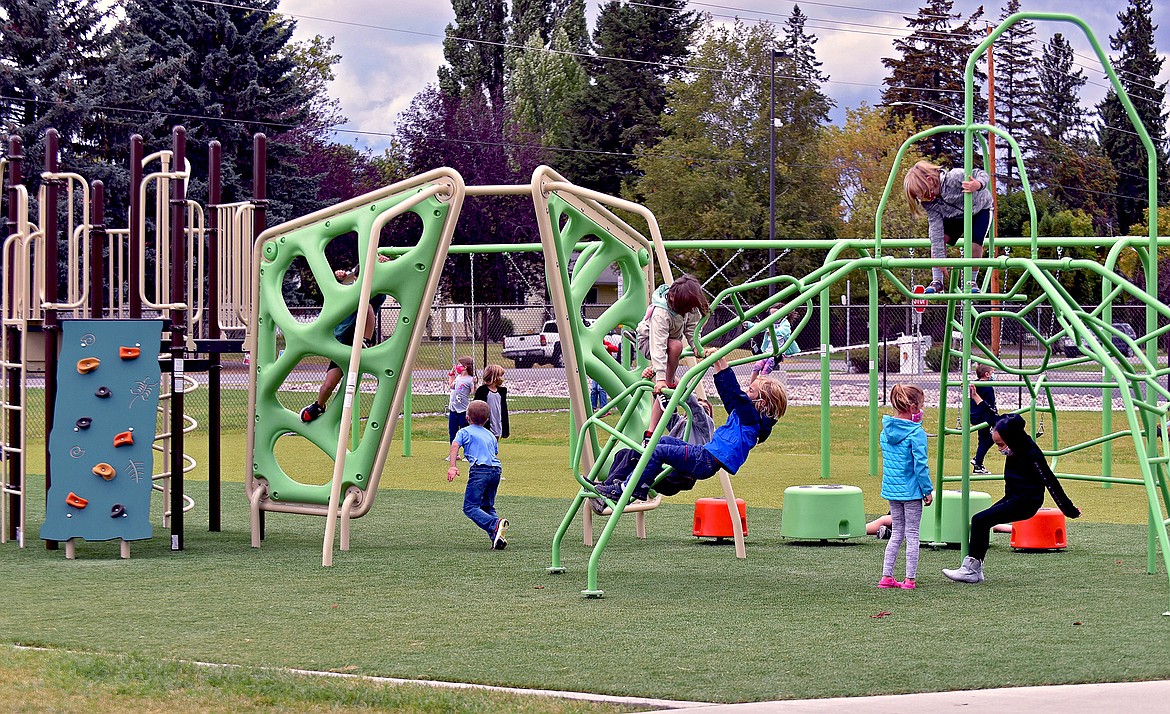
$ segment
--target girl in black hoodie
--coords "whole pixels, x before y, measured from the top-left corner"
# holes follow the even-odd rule
[[[990,531],[995,524],[1025,520],[1035,515],[1043,504],[1045,488],[1051,494],[1057,506],[1067,518],[1077,518],[1082,513],[1067,496],[1049,466],[1040,448],[1027,432],[1024,419],[1015,413],[999,419],[991,433],[992,439],[1006,457],[1004,468],[1005,496],[990,507],[972,516],[969,541],[968,555],[958,569],[943,569],[944,575],[954,581],[976,583],[984,580],[982,566],[989,544]]]

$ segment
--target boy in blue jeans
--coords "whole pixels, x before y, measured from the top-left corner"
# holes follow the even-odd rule
[[[490,415],[489,405],[485,401],[475,400],[470,403],[466,413],[469,425],[459,430],[451,444],[449,455],[448,481],[452,482],[459,472],[456,464],[459,448],[463,447],[463,456],[470,466],[463,508],[464,514],[488,534],[493,550],[503,550],[508,545],[505,536],[509,523],[507,519],[497,516],[494,504],[501,476],[502,468],[498,456],[498,445],[495,436],[485,427]]]

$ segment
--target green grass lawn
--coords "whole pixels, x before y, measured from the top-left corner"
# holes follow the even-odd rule
[[[566,414],[514,415],[513,438],[500,447],[506,478],[496,505],[512,522],[509,549],[496,553],[460,510],[466,469],[453,485],[445,480],[446,419],[416,419],[413,457],[403,458],[396,442],[372,512],[354,523],[353,548],[326,570],[320,566],[322,519],[269,513],[264,547],[250,549],[242,484],[225,485],[223,533],[206,533],[206,484],[192,479],[188,489],[200,506],[188,516],[186,551],[173,554],[160,527],[152,540],[133,544],[131,560],[118,561],[113,543],[81,543],[75,563],[38,546],[0,548],[1,593],[7,605],[0,617],[0,641],[101,655],[74,680],[112,668],[108,655],[193,660],[697,700],[736,701],[1161,678],[1170,670],[1166,576],[1146,574],[1145,495],[1138,488],[1067,482],[1066,489],[1086,515],[1069,525],[1070,548],[1061,553],[1015,554],[1002,534],[994,537],[982,586],[960,586],[945,580],[938,569],[958,565],[958,550],[923,550],[917,592],[877,591],[883,543],[867,537],[830,545],[787,541],[779,536],[783,489],[819,480],[819,425],[814,408],[793,408],[734,479],[736,494],[748,502],[748,559],[735,560],[731,546],[697,542],[690,534],[694,498],[718,493],[712,481],[671,499],[648,517],[648,539],[633,538],[633,518],[621,524],[602,559],[599,584],[607,593],[603,600],[582,599],[587,558],[578,518],[564,544],[565,575],[546,575],[552,535],[576,489],[567,472]],[[869,514],[885,513],[878,478],[868,475],[865,409],[833,409],[833,481],[863,487]],[[1086,411],[1061,416],[1062,442],[1100,433]],[[225,434],[225,477],[241,480],[242,434]],[[295,447],[292,456],[309,479],[329,471],[329,459]],[[1061,469],[1099,472],[1099,450],[1062,458]],[[1133,449],[1119,444],[1113,457],[1116,475],[1137,474]],[[165,663],[145,697],[179,696],[164,686],[172,675]],[[70,691],[71,685],[50,677],[41,688]],[[31,495],[30,514],[39,523],[41,495]],[[419,711],[460,710],[452,699]],[[983,482],[979,488],[1000,496],[1002,485]],[[115,686],[106,675],[94,675],[100,687]],[[289,707],[319,706],[313,699]]]

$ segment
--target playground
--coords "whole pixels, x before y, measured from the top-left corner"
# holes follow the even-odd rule
[[[266,226],[262,170],[250,201],[220,205],[214,148],[208,207],[186,200],[185,132],[175,129],[173,147],[148,154],[132,142],[137,187],[126,230],[105,226],[100,186],[58,170],[51,131],[34,218],[20,175],[33,167],[12,142],[3,166],[12,234],[4,241],[1,566],[6,575],[0,642],[99,657],[241,666],[256,677],[273,668],[704,702],[755,701],[1160,678],[1170,669],[1170,656],[1156,632],[1170,624],[1168,355],[1157,348],[1170,323],[1170,307],[1158,301],[1156,208],[1146,237],[987,237],[987,257],[906,258],[894,249],[927,250],[927,240],[885,236],[879,217],[872,240],[755,240],[738,249],[824,250],[824,264],[807,275],[763,277],[710,289],[710,306],[734,317],[718,324],[697,321],[674,385],[650,381],[654,369],[632,335],[661,287],[675,283],[670,250],[716,250],[718,241],[665,241],[654,215],[643,206],[583,188],[546,166],[535,167],[530,185],[466,186],[456,170],[441,167],[278,226]],[[510,246],[451,246],[464,200],[530,197],[563,359],[567,410],[513,414],[497,502],[511,522],[510,545],[487,548],[460,513],[464,482],[445,479],[448,417],[418,417],[411,407],[419,349],[449,252],[509,252]],[[1000,411],[1020,414],[1083,517],[1058,528],[1059,542],[1023,545],[997,534],[986,582],[970,587],[949,582],[938,571],[967,555],[971,515],[1005,494],[1002,473],[972,470],[979,424],[965,395],[985,385],[968,369],[939,371],[924,411],[936,505],[926,517],[917,591],[875,589],[885,542],[866,533],[866,521],[886,513],[878,443],[882,406],[877,281],[946,320],[941,364],[986,365],[1000,373],[994,386],[1019,391]],[[687,439],[696,416],[688,397],[710,398],[723,424],[727,376],[792,349],[816,316],[822,341],[797,362],[820,403],[777,409],[775,426],[738,471],[715,459],[715,474],[676,494],[671,467],[647,473],[649,494],[636,498],[638,478],[601,488],[621,448],[640,475],[669,429],[653,410],[684,415]],[[856,378],[864,406],[833,403],[828,321],[830,290],[848,276],[869,282],[868,373]],[[939,132],[963,132],[967,174],[984,134],[1015,142],[996,127],[974,123],[969,88],[966,124],[928,129],[909,138],[898,153]],[[247,408],[225,409],[220,381],[222,359],[249,354]],[[323,299],[316,317],[294,318],[282,286],[294,269],[311,276]],[[328,362],[340,376],[328,407],[309,414],[298,385]],[[621,273],[623,292],[586,322],[584,298],[606,269]],[[1078,306],[1054,276],[1080,270],[1102,282],[1099,305]],[[1028,365],[998,353],[1004,323],[1034,338]],[[1116,329],[1112,309],[1124,301],[1143,315],[1144,329],[1131,336]],[[1068,412],[1055,396],[1060,389],[1087,390],[1097,409]],[[907,277],[935,265],[951,269],[947,281],[924,291]],[[414,239],[405,247],[383,245],[383,230],[406,218]],[[1087,27],[1072,17],[1031,14],[1084,28],[1132,116],[1124,91]],[[396,318],[372,340],[373,302],[393,304]],[[352,240],[357,266],[342,266],[330,257],[336,240]],[[1144,276],[1140,285],[1118,272],[1118,259],[1134,253]],[[699,498],[728,523],[726,531],[700,526]],[[1056,331],[1043,336],[1025,318],[1047,308]],[[1070,245],[1097,247],[1103,262],[1061,256]],[[427,704],[542,710],[539,702]],[[972,201],[967,196],[961,247],[972,256]],[[612,397],[605,413],[589,404],[591,381]],[[762,422],[767,399],[740,397]],[[602,340],[612,333],[623,343],[614,356]],[[754,354],[750,342],[766,334],[770,346]],[[880,205],[896,196],[894,171]]]

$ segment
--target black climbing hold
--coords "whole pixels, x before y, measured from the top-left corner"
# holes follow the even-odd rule
[[[111,396],[111,391],[107,386],[102,386],[94,392],[96,397],[104,399]]]
[[[126,511],[125,507],[121,504],[114,504],[111,510],[111,518],[116,518],[121,517],[126,515]]]
[[[86,417],[82,417],[77,420],[75,424],[78,429],[84,430],[89,428],[92,424],[92,418]]]

